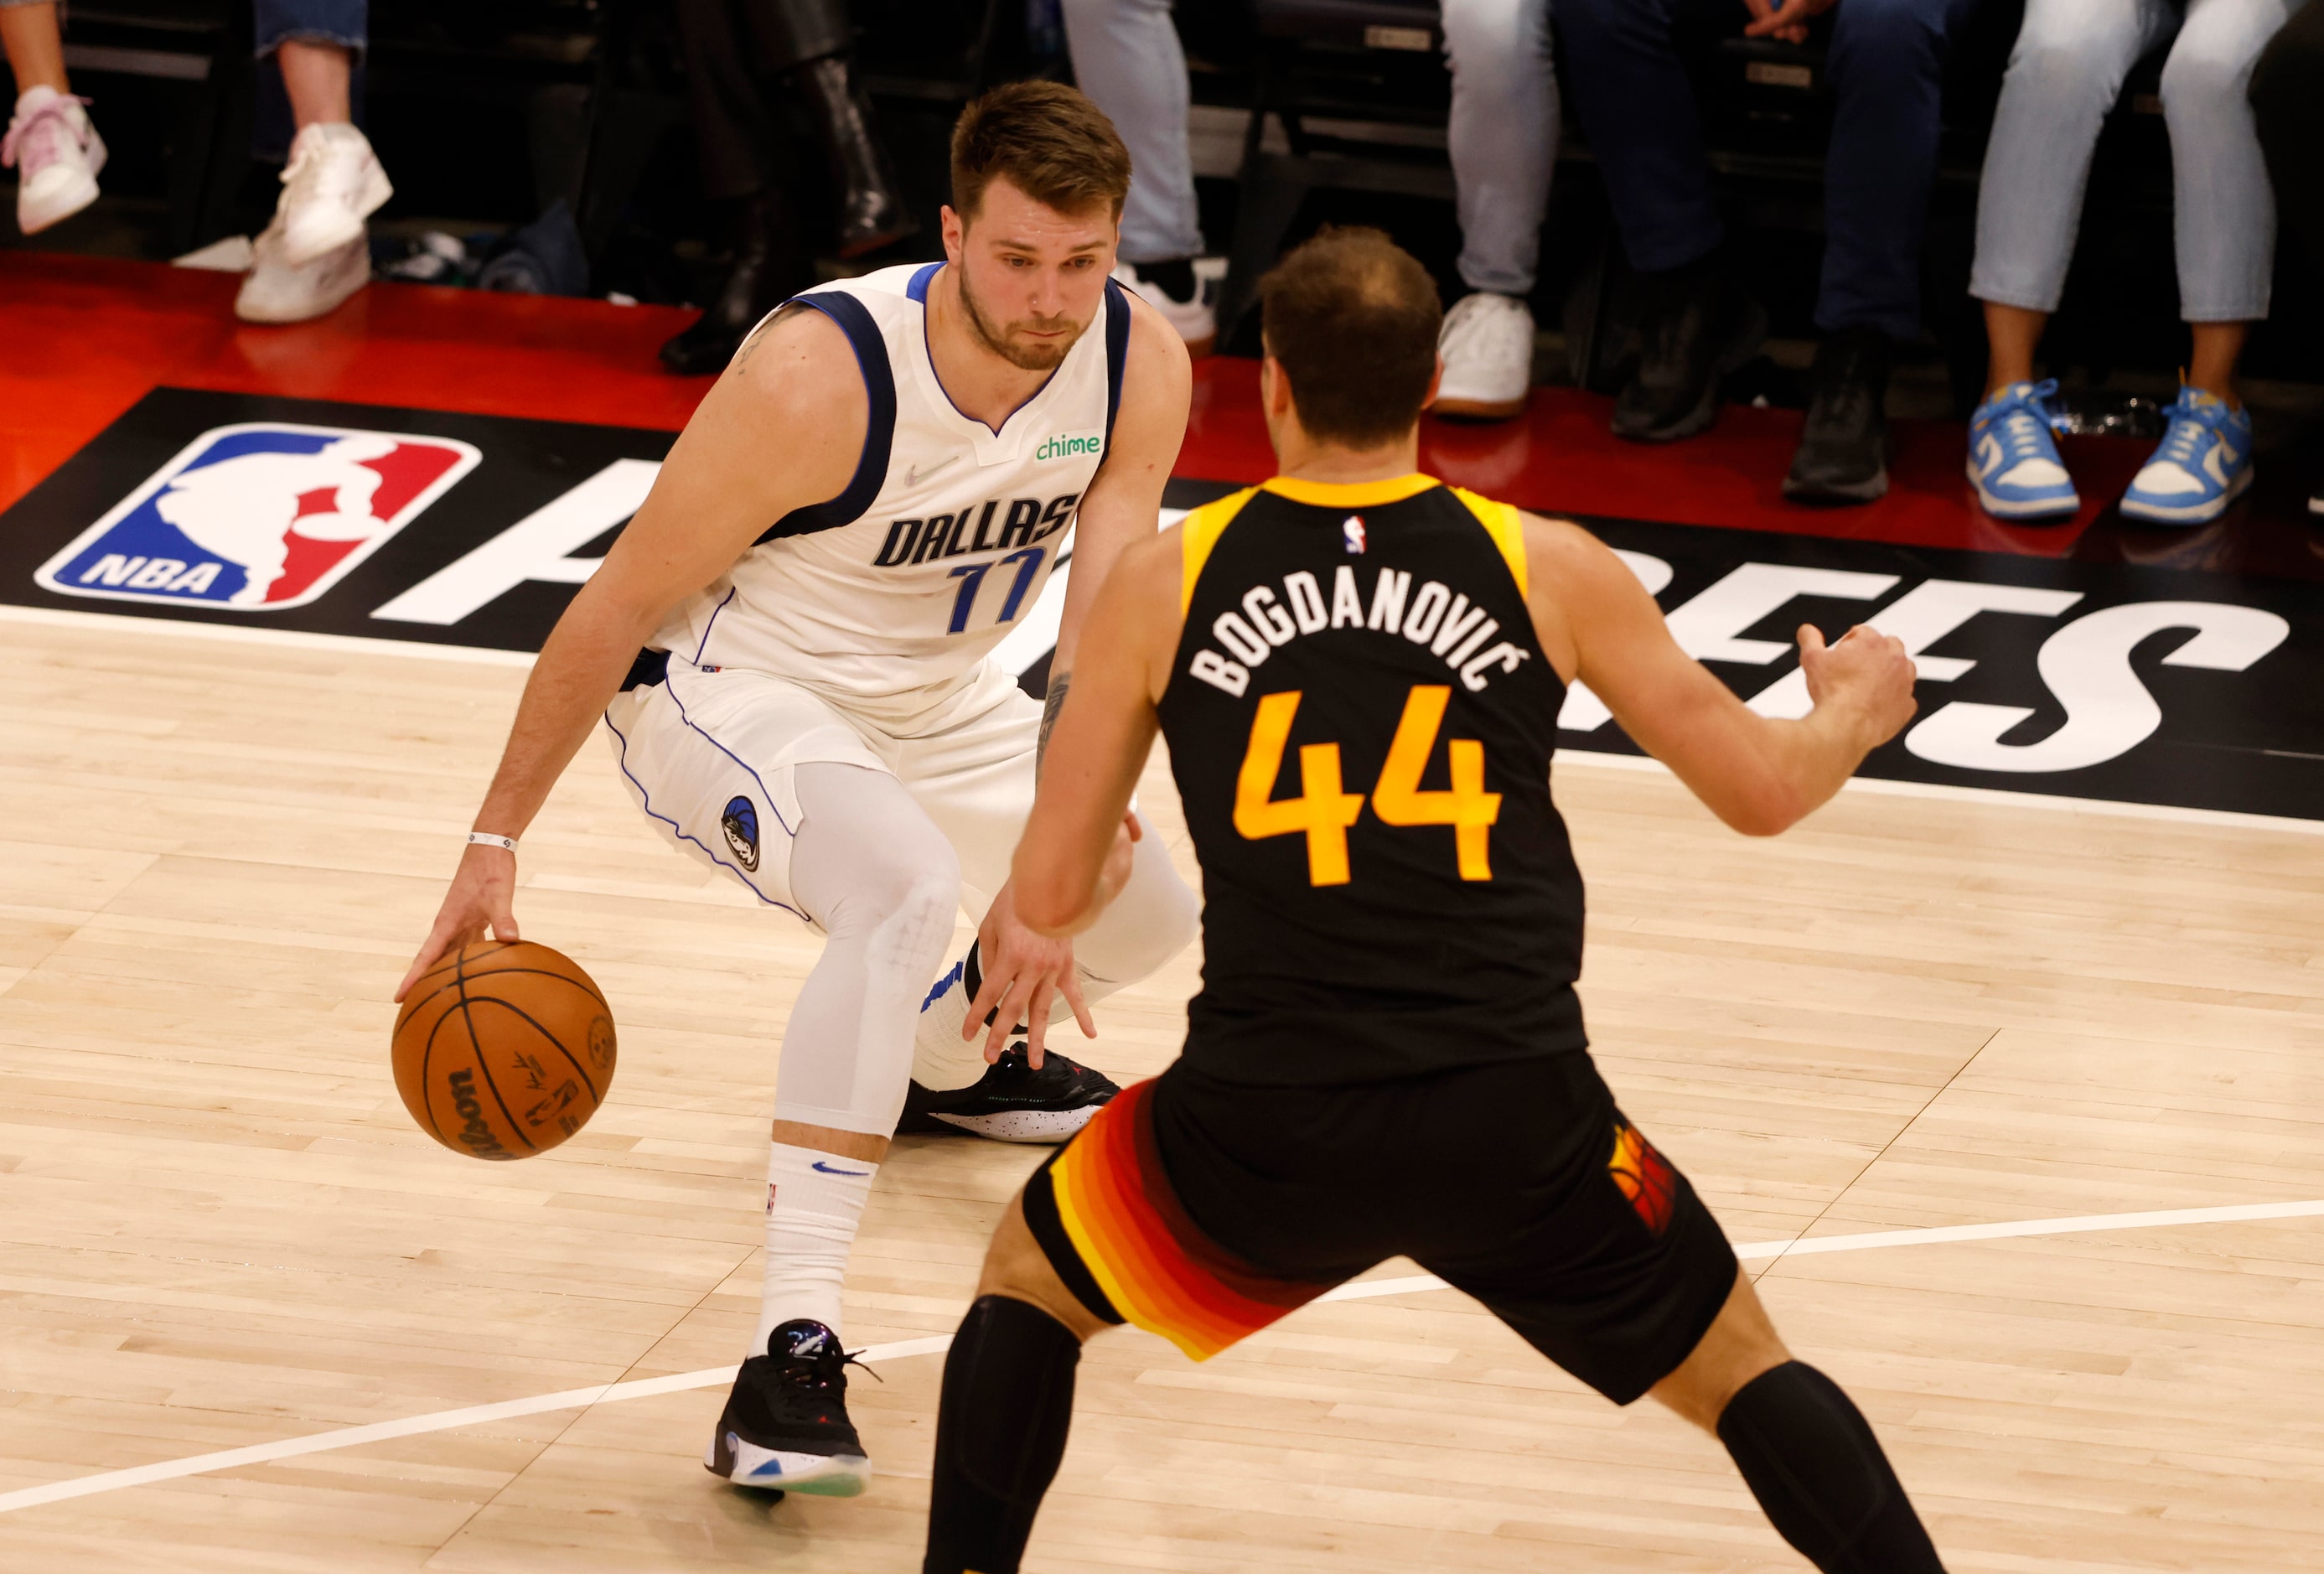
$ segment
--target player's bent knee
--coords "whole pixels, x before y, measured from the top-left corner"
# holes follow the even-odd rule
[[[1715,1319],[1683,1363],[1650,1390],[1655,1399],[1708,1431],[1717,1431],[1721,1415],[1734,1395],[1761,1375],[1792,1358],[1766,1313],[1748,1278],[1738,1266],[1735,1285]]]
[[[1068,1330],[1077,1340],[1084,1341],[1112,1324],[1091,1312],[1064,1283],[1024,1220],[1022,1191],[1010,1202],[990,1244],[977,1289],[977,1297],[1000,1296],[1028,1303],[1044,1312]]]

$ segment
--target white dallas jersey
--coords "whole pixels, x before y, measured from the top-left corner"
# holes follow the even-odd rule
[[[947,687],[971,671],[1038,601],[1076,510],[1108,447],[1130,328],[1128,299],[1109,280],[1102,310],[1044,386],[995,431],[956,410],[936,376],[927,342],[927,291],[942,264],[893,267],[800,295],[795,302],[824,311],[853,344],[869,396],[870,420],[854,479],[837,499],[795,511],[775,523],[724,577],[679,607],[651,644],[698,667],[746,668],[777,675],[835,697],[880,701]]]

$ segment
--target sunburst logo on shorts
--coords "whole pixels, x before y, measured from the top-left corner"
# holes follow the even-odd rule
[[[1667,1227],[1675,1205],[1676,1174],[1664,1156],[1634,1128],[1618,1115],[1615,1123],[1615,1139],[1608,1167],[1610,1175],[1640,1219],[1655,1235],[1660,1236]]]

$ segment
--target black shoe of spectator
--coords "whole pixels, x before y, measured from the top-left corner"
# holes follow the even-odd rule
[[[811,281],[789,238],[791,229],[779,201],[768,191],[740,199],[734,217],[736,228],[733,266],[717,297],[696,322],[662,345],[659,355],[669,370],[682,375],[715,375],[724,369],[742,341],[766,314]]]
[[[1803,503],[1840,505],[1872,502],[1887,492],[1888,429],[1884,407],[1892,361],[1889,339],[1877,329],[1858,327],[1829,334],[1821,341],[1810,376],[1810,400],[1801,441],[1783,488],[1785,497]]]
[[[799,68],[795,76],[813,107],[816,126],[831,166],[834,181],[842,193],[836,247],[839,257],[852,260],[918,233],[918,226],[897,193],[891,164],[874,130],[871,102],[853,81],[848,62],[842,57],[827,56]]]
[[[1638,368],[1618,396],[1610,425],[1615,436],[1632,441],[1665,442],[1691,437],[1707,428],[1716,418],[1722,379],[1755,354],[1767,329],[1765,310],[1735,285],[1717,254],[1665,273],[1646,275],[1646,311],[1640,326],[1642,346]]]

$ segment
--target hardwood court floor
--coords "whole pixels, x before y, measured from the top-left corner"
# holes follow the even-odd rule
[[[488,1167],[439,1150],[405,1117],[387,1078],[388,994],[432,911],[520,688],[521,668],[404,653],[209,640],[118,621],[0,621],[0,1491],[346,1426],[732,1362],[753,1322],[766,1119],[785,1008],[818,943],[666,851],[638,820],[593,743],[525,843],[524,929],[589,966],[620,1013],[622,1062],[608,1104],[579,1138],[540,1160]],[[1720,830],[1665,776],[1572,760],[1558,775],[1592,894],[1587,1003],[1601,1061],[1633,1117],[1688,1169],[1738,1241],[2324,1198],[2324,838],[2281,828],[2126,817],[2041,804],[1850,792],[1787,839],[1751,843]],[[1764,1263],[1763,1292],[1796,1348],[1848,1384],[1877,1422],[1956,1571],[2285,1571],[2324,1564],[2324,1220],[2307,1217],[1836,1252]],[[1769,1570],[1803,1568],[1765,1526],[1720,1449],[1648,1404],[1620,1413],[1579,1389],[1456,1293],[1438,1290],[1315,1306],[1205,1367],[1135,1332],[1100,1340],[1084,1363],[1077,1432],[1027,1567],[1038,1570]],[[890,1359],[854,1395],[881,1477],[865,1499],[763,1505],[716,1484],[696,1465],[723,1394],[711,1386],[355,1447],[0,1513],[0,1569],[643,1571],[722,1567],[889,1574],[917,1569],[939,1358]],[[868,1345],[950,1331],[999,1206],[1037,1155],[969,1140],[904,1139],[883,1169],[849,1284],[850,1339]],[[1109,1070],[1151,1073],[1174,1053],[1193,957],[1102,1009]],[[1158,768],[1144,802],[1176,833]]]

